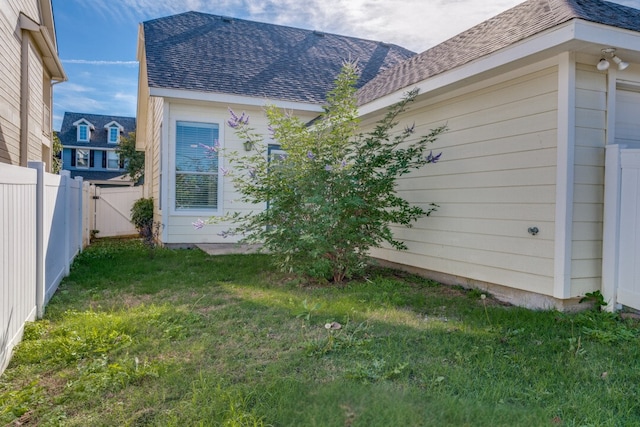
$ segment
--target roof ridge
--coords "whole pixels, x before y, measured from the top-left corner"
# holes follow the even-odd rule
[[[336,36],[342,38],[376,43],[388,46],[394,46],[409,51],[409,50],[402,46],[392,43],[380,40],[369,39],[350,35],[346,35],[333,32],[329,32],[324,30],[301,28],[290,25],[269,23],[264,21],[242,18],[229,15],[221,15],[193,10],[173,15],[170,15],[142,22],[144,24],[181,16],[192,14],[219,19],[224,22],[233,23],[234,21],[246,23],[255,24],[307,32],[319,35]]]

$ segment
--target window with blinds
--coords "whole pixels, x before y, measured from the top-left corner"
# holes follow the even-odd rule
[[[106,155],[106,165],[108,169],[119,169],[120,167],[120,157],[118,152],[111,150],[110,151],[106,151],[103,155],[107,154]]]
[[[205,209],[214,210],[218,208],[218,142],[219,128],[217,124],[178,121],[176,125],[175,186],[175,210],[191,210],[196,209],[201,210]]]

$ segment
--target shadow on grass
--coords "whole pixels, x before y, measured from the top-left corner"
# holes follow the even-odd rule
[[[158,250],[153,258],[143,257],[134,242],[110,247],[97,246],[84,252],[46,310],[49,326],[44,327],[39,348],[17,357],[7,385],[1,384],[0,393],[26,385],[30,378],[40,377],[42,384],[59,384],[62,377],[67,384],[26,400],[41,421],[55,408],[70,426],[96,422],[105,425],[312,425],[324,426],[455,425],[630,425],[640,415],[632,393],[640,379],[634,370],[621,370],[637,361],[638,343],[615,350],[590,341],[582,343],[582,353],[574,349],[578,335],[571,322],[557,313],[496,306],[485,309],[477,294],[443,288],[423,279],[374,269],[368,280],[351,282],[341,288],[305,287],[270,268],[267,255],[233,255],[210,257],[198,250],[184,251]],[[69,358],[51,351],[52,363],[42,363],[47,339]],[[330,321],[342,324],[339,330],[324,329]]]

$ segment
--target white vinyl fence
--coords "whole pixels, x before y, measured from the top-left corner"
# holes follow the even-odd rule
[[[64,171],[59,176],[44,172],[44,164],[40,162],[29,162],[29,168],[0,164],[0,373],[4,370],[13,348],[21,339],[25,322],[42,317],[45,306],[53,295],[63,277],[68,274],[71,263],[88,239],[83,208],[88,192],[81,178],[71,179],[68,172]]]

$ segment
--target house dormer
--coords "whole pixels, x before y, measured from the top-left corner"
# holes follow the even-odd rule
[[[113,144],[118,144],[120,140],[120,136],[124,131],[124,127],[115,121],[111,121],[104,126],[107,132],[107,139],[108,143]]]
[[[73,124],[77,129],[77,142],[89,142],[91,135],[91,131],[95,130],[94,125],[85,119],[83,118],[73,123]]]

